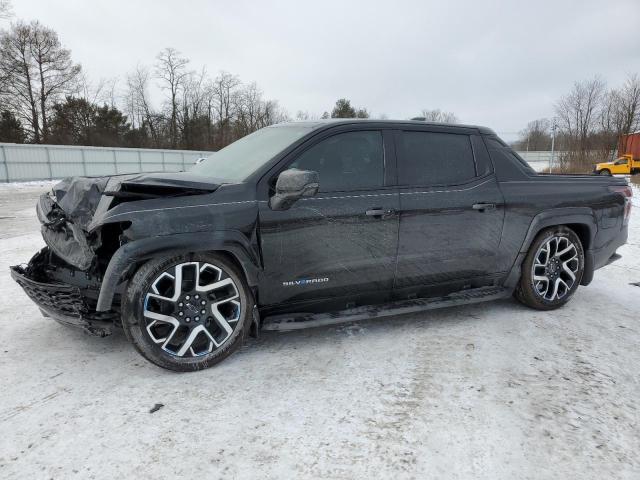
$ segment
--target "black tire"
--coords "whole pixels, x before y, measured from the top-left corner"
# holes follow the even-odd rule
[[[514,294],[517,299],[526,306],[540,310],[552,310],[560,307],[567,303],[578,288],[584,272],[584,251],[581,241],[574,231],[564,226],[556,226],[544,230],[538,234],[532,243],[522,265],[521,277]],[[549,243],[553,244],[553,239],[560,239],[557,244],[568,245],[569,243],[575,247],[575,260],[566,260],[571,252],[559,257],[553,257],[550,262],[547,255],[548,267],[542,266],[540,260],[545,257],[544,249]],[[566,286],[571,280],[569,274],[565,271],[563,262],[568,262],[567,267],[575,277],[569,288],[562,287],[562,283]],[[535,275],[546,275],[547,268],[550,273],[547,282],[535,282]],[[545,294],[556,285],[556,281],[559,285],[555,293],[552,289],[551,295]],[[537,266],[534,274],[534,262]],[[561,278],[562,282],[558,282],[556,278]],[[545,293],[540,291],[546,287]],[[562,251],[559,247],[556,251]],[[559,298],[554,298],[555,294]]]
[[[122,301],[122,323],[125,334],[140,354],[149,361],[163,368],[180,372],[201,370],[213,366],[235,352],[241,345],[250,327],[254,303],[252,295],[243,276],[234,265],[221,255],[212,253],[168,256],[151,260],[140,267],[130,281]],[[216,290],[211,292],[196,292],[203,297],[185,303],[184,296],[193,291],[183,287],[189,282],[193,285],[200,280],[203,272],[211,277],[212,281],[231,279],[228,293],[230,300],[218,301]],[[175,338],[184,338],[184,346],[191,338],[191,345],[206,343],[205,353],[195,353],[192,347],[181,355],[182,348],[177,352],[169,353],[171,346],[152,340],[153,329],[165,328],[165,338],[158,341]],[[171,271],[176,278],[185,278],[180,287],[180,299],[173,302],[147,297],[154,294],[153,288],[164,287],[161,282],[167,283],[168,291],[174,292],[169,285],[171,279],[165,275]],[[229,327],[233,324],[231,334],[215,320],[214,308],[220,314],[216,301],[223,306],[231,305],[232,311],[231,316],[240,318],[223,322]],[[147,316],[149,312],[158,309],[174,320],[179,320],[179,326],[156,322]],[[201,307],[208,312],[201,318],[191,320],[183,314],[196,315]],[[214,342],[217,330],[227,335],[218,347]],[[192,262],[213,267],[202,271],[199,266],[192,266]],[[214,267],[222,272],[217,280],[213,279]],[[188,280],[195,273],[197,280]],[[209,303],[201,306],[200,301]],[[178,277],[177,268],[182,272]],[[165,280],[159,280],[164,275]]]
[[[608,169],[603,169],[599,171],[599,175],[611,176],[611,171]]]

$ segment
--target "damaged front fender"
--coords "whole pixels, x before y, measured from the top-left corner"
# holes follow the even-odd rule
[[[37,205],[38,217],[42,225],[42,234],[54,262],[42,277],[45,282],[56,276],[57,269],[69,267],[71,277],[63,282],[79,280],[82,285],[84,276],[96,279],[97,285],[90,303],[92,312],[103,314],[118,311],[117,295],[121,294],[134,268],[141,263],[157,256],[188,252],[222,251],[231,256],[242,269],[250,286],[257,285],[258,271],[261,265],[256,227],[257,217],[257,202],[247,199],[247,186],[243,184],[222,184],[214,179],[205,179],[182,173],[88,178],[80,177],[65,180],[55,186],[51,192],[42,196]],[[29,272],[24,272],[25,278],[29,278]]]
[[[92,263],[97,249],[101,244],[101,232],[97,231],[89,235],[86,231],[101,198],[108,181],[106,177],[93,178],[77,177],[72,179],[66,179],[56,184],[51,192],[41,195],[36,208],[38,218],[42,225],[41,230],[44,241],[54,253],[71,265],[82,271],[88,270]]]
[[[146,260],[162,254],[179,253],[185,252],[224,251],[232,255],[242,268],[249,286],[255,286],[258,282],[259,258],[248,237],[237,231],[215,231],[170,235],[158,237],[151,237],[128,243],[121,246],[112,257],[103,278],[96,308],[96,312],[105,312],[111,309],[116,290],[122,279],[122,274],[137,262]]]
[[[90,269],[104,240],[101,229],[110,212],[127,203],[144,200],[174,197],[185,197],[210,193],[218,189],[218,184],[182,173],[172,173],[124,175],[108,177],[75,177],[64,179],[53,187],[52,191],[41,196],[37,205],[37,213],[42,226],[42,236],[46,243],[56,255],[79,270],[86,271]]]

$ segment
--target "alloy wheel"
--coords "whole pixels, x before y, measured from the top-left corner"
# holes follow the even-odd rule
[[[553,236],[541,245],[536,254],[532,269],[532,278],[535,292],[546,301],[555,301],[563,298],[569,293],[576,282],[580,265],[578,250],[568,237],[561,236]]]
[[[151,340],[165,352],[175,357],[198,357],[209,354],[223,345],[232,335],[241,317],[241,305],[238,287],[231,277],[222,269],[209,263],[201,262],[188,262],[178,264],[164,271],[151,284],[150,291],[145,294],[143,313],[145,321],[145,329]]]

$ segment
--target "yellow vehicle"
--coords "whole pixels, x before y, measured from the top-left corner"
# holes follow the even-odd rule
[[[624,174],[633,174],[640,173],[640,158],[634,158],[632,154],[626,154],[611,162],[599,163],[595,165],[594,172],[601,175]]]

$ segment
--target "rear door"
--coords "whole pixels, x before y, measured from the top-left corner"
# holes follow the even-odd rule
[[[497,257],[504,219],[503,198],[498,186],[488,154],[481,138],[474,130],[461,128],[432,127],[431,129],[408,129],[395,133],[398,162],[398,180],[400,196],[400,221],[398,259],[395,287],[398,296],[423,296],[470,286],[480,286],[491,283],[497,269]]]
[[[264,270],[260,286],[260,305],[299,304],[303,302],[317,302],[320,310],[330,302],[332,309],[349,308],[368,297],[380,302],[390,297],[393,285],[397,247],[399,197],[395,181],[395,159],[393,151],[393,131],[367,128],[355,130],[354,126],[350,131],[340,130],[326,132],[291,154],[278,171],[266,180],[273,186],[279,172],[287,168],[295,168],[318,171],[320,190],[316,196],[299,200],[287,211],[272,211],[267,201],[260,202],[260,233]],[[304,311],[314,310],[305,307]]]

